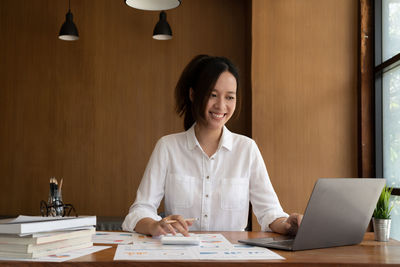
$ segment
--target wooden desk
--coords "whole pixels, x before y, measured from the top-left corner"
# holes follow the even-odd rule
[[[258,261],[203,261],[205,260],[192,261],[113,261],[116,246],[96,253],[75,259],[69,262],[59,264],[51,263],[27,262],[0,262],[0,266],[52,266],[56,265],[81,266],[175,266],[238,266],[243,267],[243,264],[254,266],[294,266],[298,267],[303,266],[347,266],[383,266],[389,264],[400,265],[400,242],[393,240],[386,242],[377,242],[373,240],[373,233],[366,233],[364,240],[360,245],[330,248],[292,252],[273,250],[285,258],[285,260]],[[242,239],[277,236],[277,234],[260,232],[221,232],[231,243],[237,243],[237,240]]]

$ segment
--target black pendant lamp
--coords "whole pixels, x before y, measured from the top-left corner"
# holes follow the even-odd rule
[[[59,39],[67,41],[71,41],[78,40],[79,38],[78,30],[73,21],[73,15],[70,10],[70,0],[69,1],[69,7],[68,12],[66,15],[66,20],[63,24],[60,30],[59,35]]]
[[[181,2],[181,0],[125,0],[125,2],[128,6],[139,9],[144,10],[159,11],[163,10],[167,10],[175,8],[179,6]]]
[[[172,39],[172,31],[166,19],[166,13],[163,11],[161,11],[159,16],[160,18],[155,27],[153,33],[153,39],[160,40],[168,40]]]

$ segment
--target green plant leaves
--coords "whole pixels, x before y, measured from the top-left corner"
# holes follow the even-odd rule
[[[393,205],[390,205],[390,198],[393,188],[390,188],[385,185],[378,200],[376,207],[374,211],[373,217],[377,219],[391,219],[390,214],[393,207]]]

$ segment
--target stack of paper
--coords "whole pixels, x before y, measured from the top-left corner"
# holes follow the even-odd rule
[[[133,233],[133,245],[118,245],[114,258],[114,260],[201,260],[280,260],[285,259],[278,254],[265,248],[256,247],[239,244],[232,244],[221,234],[190,234],[193,236],[197,236],[200,241],[200,245],[166,245],[162,244],[161,239],[147,236],[141,234]]]
[[[11,258],[30,259],[37,258],[59,253],[63,253],[72,250],[92,247],[92,236],[95,232],[95,228],[92,226],[96,224],[96,216],[78,217],[49,217],[27,216],[21,216],[12,219],[0,220],[0,258]]]

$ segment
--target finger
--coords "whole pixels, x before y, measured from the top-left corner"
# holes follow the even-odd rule
[[[292,218],[292,224],[296,226],[297,227],[299,227],[302,219],[302,215],[300,214],[294,213]]]
[[[162,235],[167,235],[167,232],[160,226],[158,230],[158,232],[157,236]]]
[[[176,235],[176,233],[173,227],[168,223],[167,222],[170,218],[169,216],[164,218],[160,221],[160,225],[163,230],[166,233],[164,234],[171,233],[174,235]]]
[[[165,224],[165,226],[168,230],[171,234],[172,232],[172,235],[176,235],[176,231],[175,230],[171,225],[172,224]]]
[[[299,214],[295,213],[294,213],[290,215],[288,219],[289,223],[292,224],[298,224],[298,218]]]
[[[178,221],[179,224],[184,228],[186,232],[188,231],[188,227],[187,223],[184,218],[180,215],[176,216],[172,216],[174,217],[173,219]],[[174,226],[176,229],[177,227],[175,227],[175,225],[177,224],[173,224]]]
[[[296,235],[298,228],[296,224],[292,224],[288,230],[288,235]]]
[[[298,227],[291,227],[288,231],[287,235],[294,236],[296,235],[298,229],[296,228]]]
[[[293,217],[291,216],[288,217],[282,222],[285,223],[286,226],[289,227],[293,224]]]
[[[300,225],[300,221],[298,217],[296,219],[296,227],[299,227]]]
[[[291,223],[291,225],[296,226],[298,225],[298,221],[297,217],[293,217]]]
[[[298,227],[300,227],[301,221],[302,223],[303,215],[300,214],[298,217],[298,221],[297,219],[298,223]]]
[[[177,222],[178,223],[174,223],[173,225],[176,229],[179,232],[183,235],[185,236],[189,236],[187,229],[184,228],[181,224]]]

